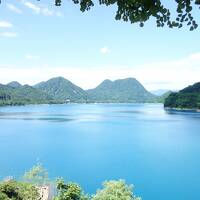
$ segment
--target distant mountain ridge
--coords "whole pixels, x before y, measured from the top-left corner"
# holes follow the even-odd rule
[[[171,90],[163,89],[157,89],[159,90],[154,90],[150,91],[151,93],[157,96],[161,96],[170,91]]]
[[[14,88],[18,88],[22,86],[19,82],[15,81],[13,81],[11,82],[6,85]]]
[[[43,103],[66,103],[70,102],[79,103],[137,103],[156,102],[160,102],[159,101],[158,97],[147,91],[141,83],[134,78],[120,79],[113,81],[106,79],[94,89],[84,90],[63,77],[56,77],[45,81],[41,82],[33,86],[25,85],[24,86],[19,83],[15,81],[11,82],[6,85],[0,84],[0,105],[7,105]]]

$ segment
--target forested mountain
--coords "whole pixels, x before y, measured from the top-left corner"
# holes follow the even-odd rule
[[[150,91],[151,93],[157,96],[161,96],[165,94],[171,90],[163,89],[157,89],[159,90],[154,90]]]
[[[151,102],[156,100],[156,96],[147,91],[141,84],[140,82],[133,78],[127,78],[125,79],[120,79],[115,81],[105,80],[98,86],[97,87],[93,89],[87,90],[88,95],[88,99],[95,102],[127,102]]]
[[[6,85],[14,88],[18,88],[22,86],[19,82],[15,81],[13,81],[11,82]]]
[[[164,105],[165,107],[172,108],[178,108],[195,109],[200,109],[200,81],[199,83],[195,83],[194,85],[186,87],[186,88],[180,91],[175,93],[171,93],[168,98],[166,98]]]
[[[39,89],[53,97],[54,99],[58,100],[62,100],[66,101],[70,100],[72,102],[85,102],[87,98],[87,93],[82,89],[74,84],[68,80],[62,77],[55,77],[57,78],[53,78],[45,82],[42,82],[34,86],[35,88]]]
[[[63,77],[56,77],[44,82],[39,83],[33,86],[25,85],[24,86],[19,83],[15,81],[11,82],[6,85],[0,84],[0,105],[9,105],[47,103],[66,103],[70,102],[79,103],[94,103],[98,102],[105,103],[134,103],[159,102],[163,102],[166,96],[157,97],[146,90],[140,82],[133,78],[120,79],[115,81],[105,80],[98,86],[96,88],[88,90],[84,90]]]
[[[170,96],[169,95],[173,92],[172,91],[168,91],[166,92],[160,96],[157,97],[157,102],[162,103],[164,103],[166,98]]]
[[[53,97],[50,96],[42,91],[28,85],[26,85],[18,87],[13,87],[6,85],[4,85],[0,84],[0,105],[12,105],[25,104],[44,103],[50,103],[50,100],[53,100]]]

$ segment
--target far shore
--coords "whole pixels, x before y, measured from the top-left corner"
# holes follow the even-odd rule
[[[174,108],[166,107],[163,109],[167,110],[171,111],[169,110],[174,111],[182,111],[195,112],[200,112],[200,109],[196,108],[180,108],[172,107]]]
[[[31,106],[46,105],[50,106],[53,105],[67,105],[80,104],[78,105],[85,104],[83,105],[88,104],[88,105],[97,104],[162,104],[163,106],[163,103],[157,102],[71,102],[69,103],[48,103],[50,104],[46,103],[38,103],[22,104],[15,104],[11,105],[5,104],[0,105],[0,107],[4,107],[11,106],[9,107],[20,106]]]

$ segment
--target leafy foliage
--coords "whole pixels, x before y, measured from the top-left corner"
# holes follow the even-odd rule
[[[9,181],[0,183],[0,199],[3,200],[37,200],[39,199],[39,195],[36,187],[28,183],[18,182],[17,182],[13,180]]]
[[[172,3],[174,3],[176,7],[176,12],[174,17],[173,9],[169,8],[165,5],[165,1],[159,0],[100,0],[96,1],[92,0],[73,0],[71,1],[79,6],[81,11],[84,12],[90,10],[95,4],[97,1],[101,5],[111,6],[114,5],[117,7],[115,18],[117,20],[122,20],[126,22],[128,21],[132,23],[139,23],[142,28],[145,22],[149,20],[150,18],[154,18],[156,22],[157,27],[164,27],[165,25],[171,28],[182,28],[184,23],[185,24],[190,27],[190,31],[195,30],[198,26],[193,16],[192,12],[194,8],[200,8],[200,0],[173,0]],[[54,0],[56,6],[61,6],[64,1],[62,0]],[[3,0],[0,0],[0,4],[1,2]]]
[[[70,182],[65,184],[63,179],[59,179],[57,180],[57,184],[58,196],[54,199],[57,200],[89,200],[89,198],[86,194],[85,196],[80,186],[75,183]]]
[[[134,196],[133,190],[133,186],[131,185],[127,185],[125,181],[123,180],[120,180],[116,181],[107,181],[103,183],[103,189],[97,191],[96,196],[95,194],[92,198],[92,200],[141,200],[141,198]]]
[[[171,93],[168,98],[166,98],[164,105],[165,107],[174,108],[178,108],[195,109],[200,109],[200,83],[197,83],[184,89],[179,92],[175,93]]]
[[[110,5],[116,5],[117,9],[115,17],[116,20],[130,21],[132,23],[140,23],[140,26],[143,27],[145,22],[149,20],[152,17],[156,19],[156,24],[158,27],[162,27],[166,25],[170,28],[175,28],[173,27],[181,28],[184,23],[188,25],[191,31],[197,28],[198,26],[192,15],[192,11],[194,7],[198,8],[200,4],[200,0],[173,0],[172,3],[174,3],[176,7],[176,15],[173,19],[172,9],[167,7],[164,3],[166,1],[156,0],[97,0],[100,5],[112,6]],[[97,2],[93,0],[72,0],[72,2],[79,5],[82,12],[90,10],[94,5]],[[55,0],[55,5],[60,6],[65,1],[61,0]]]
[[[49,181],[48,177],[48,173],[47,170],[45,170],[41,164],[36,164],[38,165],[33,166],[29,171],[25,172],[23,179],[26,182],[36,185],[40,186],[42,185],[46,185]]]
[[[57,192],[55,193],[54,200],[141,200],[141,198],[135,196],[133,190],[133,185],[127,185],[124,180],[111,181],[107,181],[103,183],[103,189],[98,190],[96,194],[92,196],[86,195],[80,186],[76,183],[70,182],[65,183],[63,179],[58,179],[56,182],[56,186]],[[49,185],[48,175],[47,171],[43,168],[41,164],[36,164],[38,165],[33,166],[30,170],[26,172],[23,178],[23,182],[20,182],[10,179],[6,181],[0,182],[0,200],[40,200],[41,198],[40,190],[45,186]],[[50,187],[48,191],[50,191]]]

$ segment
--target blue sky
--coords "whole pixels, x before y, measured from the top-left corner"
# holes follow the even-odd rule
[[[0,83],[6,83],[12,80],[16,80],[22,83],[33,84],[43,80],[46,80],[54,76],[64,76],[76,84],[84,88],[89,88],[94,87],[104,79],[115,79],[129,77],[135,77],[144,84],[147,89],[151,90],[160,89],[180,89],[199,80],[200,74],[200,29],[190,32],[187,27],[180,29],[156,28],[154,19],[145,24],[144,28],[140,28],[138,24],[132,24],[114,20],[116,7],[95,6],[91,11],[84,13],[80,12],[79,7],[71,3],[71,1],[65,1],[62,7],[55,7],[53,1],[43,0],[39,2],[35,0],[2,0],[0,7]]]

